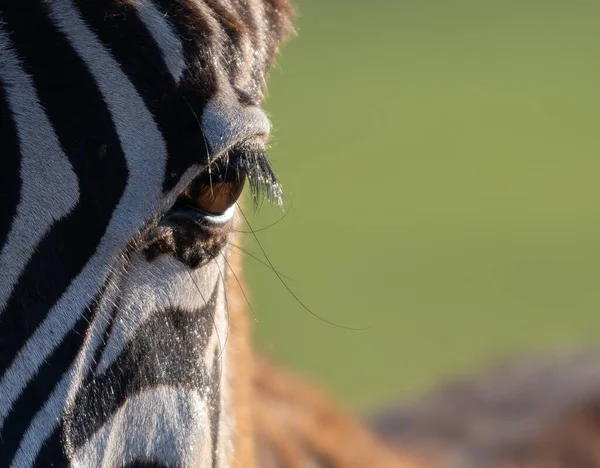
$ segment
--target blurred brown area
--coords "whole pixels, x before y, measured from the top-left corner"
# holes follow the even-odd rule
[[[374,428],[383,439],[399,451],[417,454],[426,466],[468,468],[502,467],[511,468],[585,468],[600,467],[600,350],[593,350],[574,354],[527,359],[501,365],[480,376],[463,379],[443,387],[429,396],[406,405],[386,411],[374,420]]]
[[[377,467],[392,468],[600,468],[600,349],[576,354],[527,359],[501,365],[482,375],[463,379],[444,386],[429,396],[382,412],[367,424],[359,423],[356,418],[333,403],[326,395],[298,377],[281,370],[263,358],[258,359],[254,383],[255,413],[259,466],[289,468],[320,466],[339,468]]]
[[[366,329],[357,333],[327,324],[306,312],[263,264],[250,258],[246,267],[255,314],[255,341],[281,362],[322,383],[346,404],[364,411],[396,398],[420,395],[452,376],[472,372],[505,357],[600,343],[600,183],[600,145],[598,117],[600,106],[600,2],[585,0],[426,1],[404,0],[294,0],[298,10],[298,37],[287,44],[269,81],[268,107],[275,130],[270,156],[284,187],[288,207],[294,206],[284,220],[256,234],[275,269],[294,279],[287,284],[314,313],[335,324]],[[281,219],[281,212],[264,207],[251,221],[257,230]],[[249,233],[241,246],[265,260]]]
[[[330,467],[357,468],[371,466],[385,468],[414,468],[408,460],[404,460],[390,448],[386,447],[355,418],[330,400],[328,396],[310,384],[296,376],[277,367],[264,358],[258,357],[255,362],[254,395],[254,403],[253,407],[257,448],[258,466],[284,468]]]
[[[289,44],[271,80],[268,106],[278,129],[271,154],[294,208],[282,223],[280,213],[256,215],[256,226],[274,226],[258,233],[262,246],[247,246],[257,252],[267,252],[277,268],[294,277],[293,290],[325,320],[343,327],[330,327],[306,313],[258,262],[249,261],[247,271],[257,316],[253,327],[258,345],[284,364],[324,384],[339,400],[355,408],[374,409],[398,395],[398,404],[361,423],[309,384],[264,361],[257,366],[254,388],[262,466],[390,466],[449,467],[600,468],[600,350],[515,360],[478,375],[472,371],[498,359],[567,346],[591,346],[600,341],[600,248],[598,126],[600,63],[597,20],[600,2],[477,1],[297,0],[299,39]],[[368,328],[358,333],[347,333],[343,325]]]

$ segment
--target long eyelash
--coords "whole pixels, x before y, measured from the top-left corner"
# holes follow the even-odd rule
[[[265,151],[245,148],[244,151],[240,152],[236,162],[239,168],[244,170],[248,178],[252,200],[255,208],[258,208],[264,200],[281,207],[283,206],[283,195],[282,188],[271,166]]]

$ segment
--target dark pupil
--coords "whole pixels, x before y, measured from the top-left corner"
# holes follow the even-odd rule
[[[210,172],[207,170],[197,178],[185,189],[180,198],[180,201],[193,206],[209,214],[218,215],[222,214],[236,202],[240,195],[243,189],[245,180],[245,173],[243,170],[234,168],[228,165],[217,165],[212,166]]]

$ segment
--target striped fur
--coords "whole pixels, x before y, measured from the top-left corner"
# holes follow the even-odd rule
[[[206,231],[200,241],[184,248],[198,249],[198,263],[188,263],[164,250],[150,257],[146,251],[158,230],[179,248],[175,228],[162,220],[182,190],[215,159],[250,138],[264,145],[270,125],[260,107],[266,73],[289,26],[289,5],[275,0],[0,0],[0,8],[0,334],[0,466],[139,466],[153,462],[157,466],[230,466],[234,421],[230,416],[227,339],[227,237],[231,227]]]
[[[173,205],[181,191],[214,160],[266,142],[271,124],[259,108],[267,71],[289,27],[290,6],[283,0],[0,0],[0,413],[0,467],[56,466],[95,467],[337,467],[341,468],[384,467],[600,467],[598,409],[597,355],[585,356],[554,366],[536,364],[456,386],[419,406],[384,414],[377,426],[389,448],[319,392],[254,356],[250,348],[248,319],[239,295],[233,255],[226,249],[233,225],[203,225],[191,231],[173,217]]]

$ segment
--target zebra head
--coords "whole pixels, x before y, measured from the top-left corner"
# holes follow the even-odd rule
[[[277,202],[281,192],[264,152],[270,125],[260,106],[266,71],[289,28],[290,6],[283,0],[4,0],[0,1],[0,321],[0,466],[172,466],[229,466],[234,422],[229,416],[227,360],[227,246],[238,210],[236,202],[246,178],[255,192],[262,190]]]

